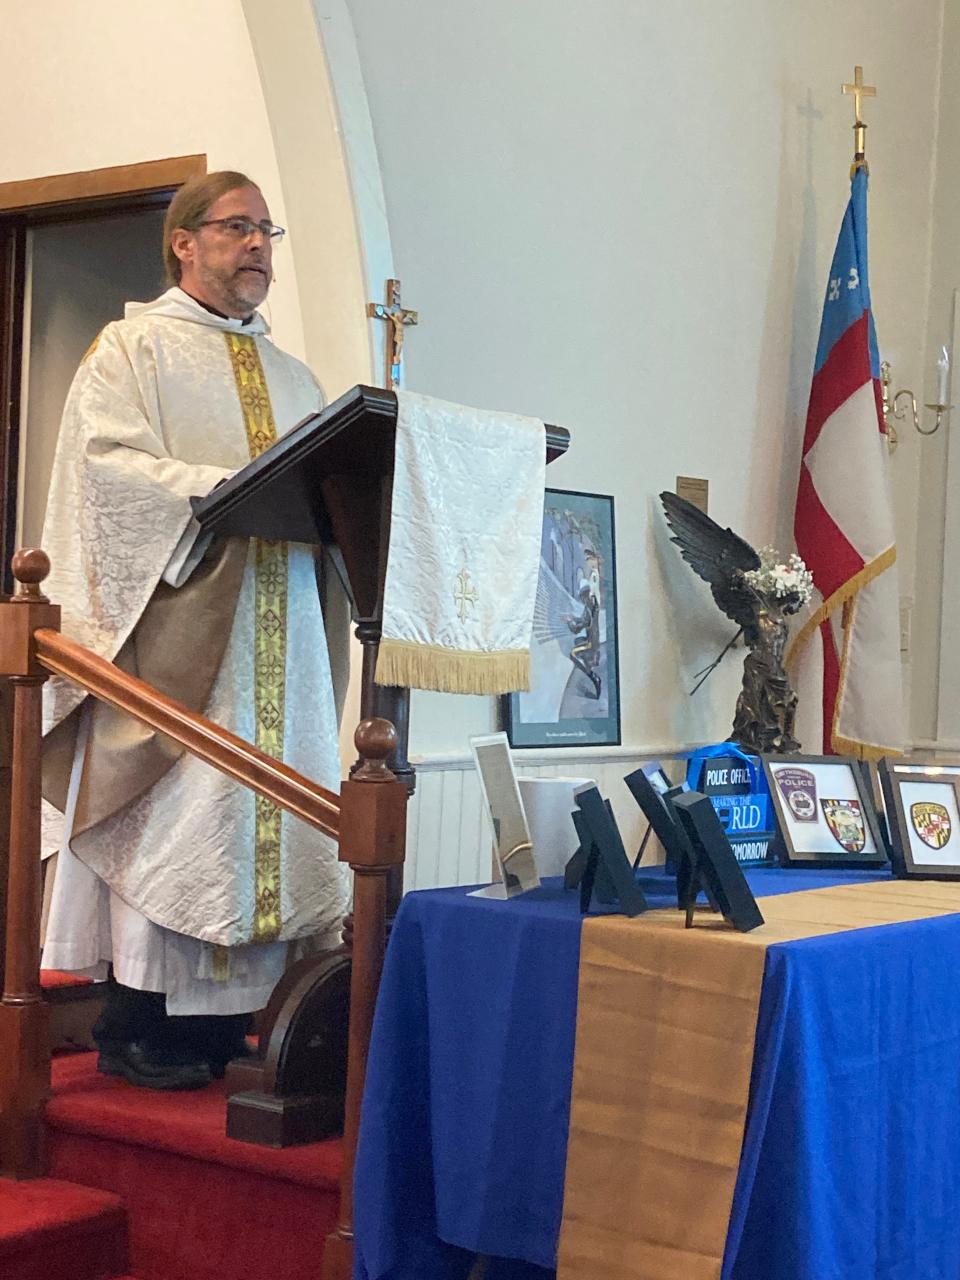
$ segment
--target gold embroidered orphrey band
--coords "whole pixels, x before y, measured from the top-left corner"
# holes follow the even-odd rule
[[[615,916],[587,918],[581,936],[577,1023],[563,1215],[556,1280],[719,1280],[746,1120],[757,1019],[766,951],[769,945],[846,931],[960,913],[960,883],[880,881],[798,892],[759,900],[766,924],[744,935],[708,918],[687,931],[678,912],[652,911],[635,920]]]
[[[284,736],[287,592],[287,544],[256,539],[254,543],[255,567],[255,743],[258,748],[275,759],[282,759]],[[252,940],[261,942],[277,938],[281,924],[281,810],[260,795],[256,799],[255,842],[255,904]],[[276,441],[277,433],[265,375],[254,337],[228,332],[225,336],[235,378],[252,460]]]

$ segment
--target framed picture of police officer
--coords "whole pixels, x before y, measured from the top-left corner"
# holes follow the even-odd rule
[[[512,747],[576,747],[621,744],[614,511],[613,496],[547,488],[545,492],[539,575],[532,634],[530,691],[508,695],[502,700],[504,724]]]

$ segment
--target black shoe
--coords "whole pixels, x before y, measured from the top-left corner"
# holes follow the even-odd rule
[[[593,672],[590,677],[594,687],[595,693],[595,698],[599,701],[601,690],[601,678]]]
[[[237,1046],[228,1058],[219,1057],[215,1058],[211,1057],[206,1060],[211,1074],[214,1079],[223,1079],[225,1075],[227,1066],[233,1061],[250,1059],[257,1056],[255,1050],[244,1040],[241,1045]]]
[[[212,1080],[211,1071],[205,1062],[189,1062],[177,1063],[156,1061],[149,1058],[142,1043],[136,1042],[122,1045],[100,1052],[97,1067],[99,1072],[106,1075],[121,1077],[137,1087],[168,1091],[194,1090],[206,1087]]]

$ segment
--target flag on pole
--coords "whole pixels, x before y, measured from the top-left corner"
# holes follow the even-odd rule
[[[797,549],[813,576],[815,591],[810,614],[793,643],[788,660],[798,696],[798,734],[807,752],[851,754],[867,759],[903,750],[902,683],[899,644],[899,605],[893,516],[889,490],[887,437],[883,414],[878,350],[870,302],[867,262],[867,170],[863,165],[856,168],[829,276],[806,423],[794,523]]]

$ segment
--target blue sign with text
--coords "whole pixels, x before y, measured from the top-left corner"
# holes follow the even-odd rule
[[[739,863],[747,865],[771,861],[770,846],[776,832],[775,816],[764,772],[759,758],[742,753],[734,744],[728,742],[694,752],[688,760],[687,781],[689,787],[709,796]]]

